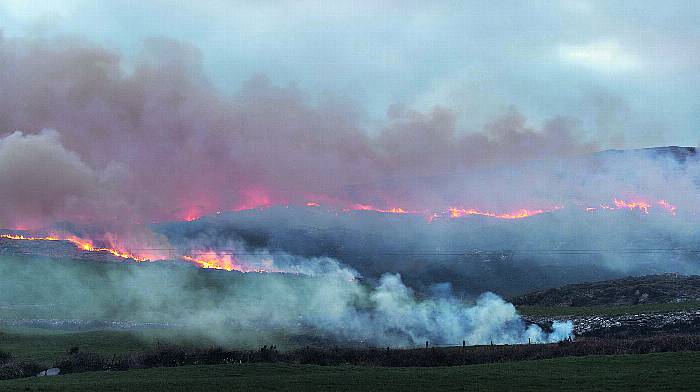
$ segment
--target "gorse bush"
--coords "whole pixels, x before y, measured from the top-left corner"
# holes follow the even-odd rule
[[[42,370],[40,365],[34,362],[18,361],[9,353],[0,351],[0,380],[24,377],[32,376]]]
[[[92,371],[107,370],[112,366],[108,359],[101,355],[89,352],[84,352],[76,351],[69,354],[55,363],[54,367],[60,368],[62,373],[74,373]]]
[[[7,362],[0,364],[0,380],[11,379],[16,378],[29,377],[35,375],[39,372],[43,370],[42,366],[38,364],[33,362],[15,361],[7,361]]]

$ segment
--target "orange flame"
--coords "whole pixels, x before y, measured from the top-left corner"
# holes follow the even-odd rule
[[[371,205],[363,204],[354,204],[348,209],[355,211],[372,211],[381,213],[402,214],[416,214],[419,212],[404,209],[399,207],[394,207],[386,209],[377,208]]]
[[[90,239],[84,239],[74,236],[64,236],[52,235],[44,237],[38,237],[9,234],[1,234],[0,238],[14,240],[37,241],[66,241],[71,243],[79,249],[89,252],[94,252],[109,253],[117,257],[128,259],[132,259],[136,261],[150,261],[150,259],[146,257],[136,255],[126,251],[113,248],[101,247],[95,247]]]
[[[146,257],[136,255],[127,251],[117,249],[113,248],[101,247],[95,247],[92,241],[88,239],[84,239],[77,237],[73,236],[69,236],[64,239],[70,242],[80,249],[85,251],[92,252],[104,252],[109,253],[117,257],[128,259],[132,259],[141,262],[150,261],[150,259]]]
[[[637,210],[645,214],[649,214],[654,206],[654,204],[661,208],[672,215],[676,215],[677,207],[664,199],[659,200],[654,203],[639,199],[635,199],[632,201],[627,201],[622,199],[614,198],[613,201],[614,205],[601,204],[600,208],[604,210],[618,210],[622,209]],[[592,212],[598,209],[594,207],[588,207],[585,211]]]
[[[626,208],[631,210],[638,209],[647,215],[649,212],[650,204],[646,202],[642,201],[627,201],[615,198],[614,201],[615,206],[619,209]]]
[[[95,246],[92,240],[80,238],[75,236],[62,236],[54,235],[42,237],[27,236],[14,234],[0,234],[0,238],[12,240],[35,241],[65,241],[69,242],[79,249],[87,252],[108,253],[117,257],[125,259],[132,259],[139,262],[145,262],[155,260],[153,258],[142,255],[137,255],[128,251],[105,247],[99,247]],[[272,261],[268,261],[269,266],[259,267],[253,267],[241,263],[232,255],[219,255],[214,252],[202,252],[202,256],[196,257],[184,255],[179,257],[184,260],[202,268],[211,269],[216,269],[228,271],[253,272],[281,272],[272,267]]]
[[[266,191],[263,189],[254,187],[241,191],[241,195],[244,199],[236,205],[233,209],[235,211],[239,211],[270,207],[273,203],[273,201]]]
[[[545,208],[522,208],[511,211],[503,212],[483,209],[459,207],[450,207],[445,210],[423,210],[409,209],[402,207],[380,207],[370,204],[357,203],[351,204],[347,207],[341,207],[342,203],[330,201],[328,205],[330,209],[337,212],[368,211],[387,214],[400,214],[421,215],[425,217],[428,222],[444,217],[453,218],[459,218],[467,216],[481,216],[509,220],[522,219],[563,209],[562,205]],[[664,199],[653,202],[646,201],[638,198],[627,200],[620,198],[614,198],[612,204],[602,204],[593,207],[578,205],[587,212],[594,212],[600,210],[620,210],[624,209],[637,210],[645,214],[649,214],[653,208],[658,207],[675,216],[678,208]],[[248,209],[265,208],[273,205],[270,198],[263,192],[248,192],[250,203],[237,206],[234,211]],[[307,201],[302,204],[308,207],[321,207],[321,203],[317,201]],[[184,220],[189,221],[199,218],[199,215],[187,215]]]
[[[656,202],[662,208],[669,212],[670,214],[675,215],[676,215],[676,206],[671,204],[667,201],[663,199]]]
[[[563,206],[557,206],[545,209],[530,209],[524,208],[505,213],[499,213],[471,208],[451,207],[446,211],[442,212],[428,211],[429,210],[422,211],[406,209],[401,207],[395,207],[381,208],[368,204],[355,203],[348,208],[343,209],[344,212],[353,211],[370,211],[389,214],[410,214],[414,215],[423,214],[429,222],[448,214],[449,218],[457,218],[470,215],[477,215],[503,219],[520,219],[561,209]],[[320,206],[320,204],[315,202],[307,202],[306,206]]]
[[[456,218],[473,215],[484,216],[502,219],[509,219],[507,220],[520,219],[553,211],[563,208],[559,206],[557,206],[547,209],[521,209],[507,213],[498,213],[490,211],[483,211],[471,208],[469,209],[453,207],[448,209],[449,215],[452,218]]]
[[[60,238],[56,237],[49,236],[45,237],[29,237],[22,235],[4,234],[0,234],[0,238],[8,239],[12,240],[16,240],[39,241],[57,241],[61,240]]]
[[[423,214],[429,222],[443,217],[456,218],[473,215],[510,220],[521,219],[562,209],[562,205],[549,208],[535,209],[524,208],[508,212],[496,212],[492,210],[482,210],[473,208],[451,207],[442,211],[422,211],[410,210],[400,207],[378,208],[372,205],[357,203],[341,211],[371,211],[390,214]],[[110,247],[96,246],[92,240],[70,235],[58,235],[53,233],[47,236],[27,236],[19,234],[0,234],[0,238],[12,240],[39,241],[65,241],[69,242],[82,251],[108,253],[116,257],[143,262],[168,258],[160,254],[145,252],[143,248],[138,254],[131,251],[126,247],[117,245],[120,241],[113,238],[107,238],[106,242]],[[203,268],[218,269],[229,271],[254,272],[281,272],[272,268],[272,263],[258,267],[242,263],[234,255],[220,255],[213,252],[201,252],[207,256],[196,256],[192,253],[186,252],[190,255],[171,255],[170,259],[176,257]],[[635,198],[630,201],[614,198],[613,205],[600,204],[600,210],[618,210],[622,209],[637,210],[645,214],[649,214],[652,208],[660,208],[671,214],[676,215],[676,206],[663,199],[653,202],[649,202],[639,198]],[[241,208],[258,208],[270,205],[270,198],[263,192],[252,191],[248,195],[250,204]],[[309,201],[304,204],[310,207],[320,207],[320,203],[313,201]],[[592,212],[597,211],[599,207],[586,207],[585,211]],[[191,221],[199,216],[189,215],[184,219]]]
[[[184,260],[204,269],[216,269],[228,271],[251,272],[266,273],[279,271],[272,268],[271,259],[269,263],[269,268],[255,268],[241,263],[232,255],[219,255],[214,252],[204,252],[203,256],[195,257],[185,255],[180,257]]]

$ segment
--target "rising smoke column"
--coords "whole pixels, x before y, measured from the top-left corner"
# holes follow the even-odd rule
[[[514,306],[493,293],[483,293],[473,305],[467,305],[449,294],[439,297],[417,300],[413,291],[404,285],[398,274],[384,274],[377,285],[368,295],[374,307],[372,311],[364,314],[353,315],[353,320],[367,320],[372,339],[379,343],[391,343],[399,345],[416,345],[426,341],[441,345],[457,345],[463,340],[472,345],[489,343],[506,344],[533,342],[546,343],[561,341],[571,336],[573,326],[572,322],[556,322],[551,333],[546,333],[537,325],[527,326],[517,313]]]

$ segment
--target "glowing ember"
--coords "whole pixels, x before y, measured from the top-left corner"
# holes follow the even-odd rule
[[[662,208],[669,212],[670,214],[675,215],[676,215],[676,206],[673,205],[662,199],[662,200],[657,201],[657,204]]]
[[[207,213],[205,212],[210,210],[201,206],[192,207],[186,208],[182,211],[178,210],[179,214],[179,219],[190,222],[200,218]]]
[[[386,209],[382,209],[375,207],[371,205],[359,204],[353,204],[348,210],[361,211],[371,211],[383,213],[400,214],[417,214],[419,211],[410,211],[399,207],[395,207]]]
[[[60,239],[61,238],[53,237],[28,237],[21,235],[4,234],[0,234],[0,238],[15,240],[41,241],[59,241]]]
[[[235,211],[239,211],[270,207],[273,203],[273,201],[266,191],[262,189],[254,188],[250,188],[240,192],[243,200],[232,209]]]
[[[599,209],[606,210],[620,210],[624,209],[633,210],[637,210],[645,214],[650,214],[655,205],[672,215],[676,215],[677,207],[664,199],[659,200],[653,203],[642,199],[633,199],[633,201],[628,201],[616,198],[612,201],[614,205],[601,204]],[[585,211],[592,212],[596,211],[599,208],[593,207],[588,207]]]

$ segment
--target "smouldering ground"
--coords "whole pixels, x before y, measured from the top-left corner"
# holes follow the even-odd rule
[[[225,391],[233,390],[256,391],[270,390],[337,391],[363,390],[384,391],[408,390],[413,391],[424,390],[459,391],[464,390],[497,391],[509,390],[528,391],[556,390],[563,391],[614,391],[659,390],[692,391],[700,384],[700,353],[664,353],[658,354],[570,358],[535,361],[451,367],[421,368],[372,368],[366,367],[262,364],[241,365],[191,366],[172,368],[159,368],[118,372],[94,372],[46,378],[19,379],[0,382],[0,391],[90,391],[99,390],[122,391]]]

